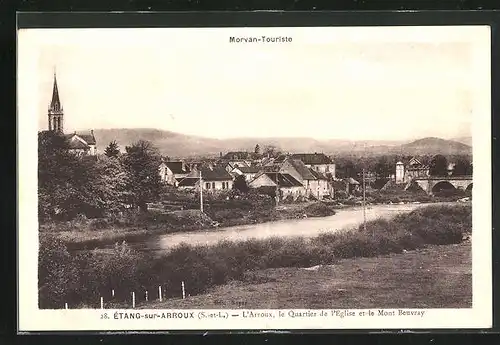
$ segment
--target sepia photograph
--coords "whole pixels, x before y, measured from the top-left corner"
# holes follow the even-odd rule
[[[18,100],[20,185],[19,256],[19,307],[28,328],[75,329],[111,329],[162,327],[167,329],[214,328],[313,328],[427,327],[439,325],[479,327],[491,324],[491,287],[490,50],[490,27],[442,27],[71,29],[20,29],[18,33]]]

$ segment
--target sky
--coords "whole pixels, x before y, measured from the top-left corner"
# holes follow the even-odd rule
[[[36,95],[25,96],[25,102],[32,102],[40,131],[47,128],[47,107],[50,102],[55,71],[65,116],[65,131],[107,128],[154,128],[213,138],[248,137],[310,137],[318,139],[385,140],[402,140],[433,136],[447,138],[471,135],[472,120],[478,105],[478,95],[489,91],[489,67],[484,65],[489,62],[489,31],[465,28],[380,27],[376,28],[308,28],[144,29],[56,30],[45,29],[20,31],[18,42],[24,46],[18,58],[19,69],[30,76],[21,92],[33,91]],[[229,36],[261,37],[281,35],[292,37],[292,43],[259,44],[229,43]]]

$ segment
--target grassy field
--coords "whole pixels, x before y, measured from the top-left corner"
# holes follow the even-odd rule
[[[288,308],[301,309],[348,308],[470,308],[472,304],[472,280],[471,247],[470,240],[458,244],[434,246],[398,254],[391,254],[379,257],[346,259],[334,265],[322,266],[315,270],[309,270],[302,268],[282,268],[261,270],[247,273],[244,280],[216,287],[201,295],[191,296],[184,300],[179,298],[169,299],[162,302],[155,301],[140,305],[139,308],[180,309],[198,308],[209,309],[231,308],[259,309]]]

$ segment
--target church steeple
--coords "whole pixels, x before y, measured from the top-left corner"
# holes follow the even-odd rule
[[[54,81],[53,86],[52,99],[48,109],[48,126],[50,131],[55,131],[63,133],[63,109],[60,101],[57,83],[57,79],[54,71]]]

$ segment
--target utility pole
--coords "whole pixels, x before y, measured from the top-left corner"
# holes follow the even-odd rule
[[[202,173],[200,169],[199,176],[200,194],[200,210],[203,214],[203,190],[202,177]]]
[[[365,191],[365,169],[363,166],[363,224],[364,230],[366,233],[366,208]]]
[[[366,195],[365,191],[366,187],[365,182],[365,173],[366,153],[366,141],[364,144],[363,167],[362,174],[362,176],[363,182],[362,180],[363,190],[363,225],[364,231],[366,234]]]

